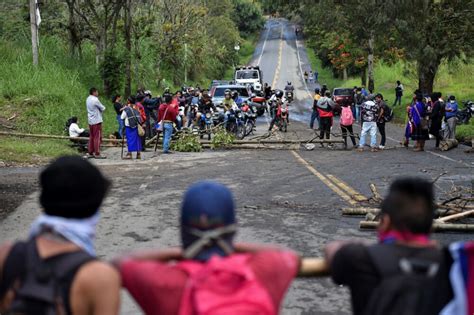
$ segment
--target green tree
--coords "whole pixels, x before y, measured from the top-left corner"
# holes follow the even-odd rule
[[[466,59],[473,54],[474,50],[474,4],[474,0],[452,0],[448,1],[427,1],[399,2],[396,13],[391,17],[398,32],[397,40],[403,48],[407,59],[417,63],[419,90],[430,94],[433,90],[433,85],[439,66],[443,60],[451,60],[455,58]]]
[[[244,34],[250,34],[254,33],[258,31],[262,28],[264,24],[264,20],[263,16],[262,11],[259,4],[254,1],[248,0],[233,0],[234,8],[234,13],[232,17],[240,32]]]

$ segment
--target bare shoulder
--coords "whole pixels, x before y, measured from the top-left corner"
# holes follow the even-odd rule
[[[90,289],[107,287],[111,288],[116,287],[120,287],[120,277],[118,271],[108,263],[96,260],[98,261],[93,261],[86,264],[82,267],[79,270],[76,277],[76,281],[81,285],[81,287]]]
[[[9,242],[7,242],[0,245],[0,270],[1,272],[4,263],[13,245],[13,243]]]

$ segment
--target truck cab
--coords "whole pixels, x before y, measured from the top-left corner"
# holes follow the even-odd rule
[[[258,92],[262,92],[263,83],[262,72],[258,66],[249,66],[247,67],[238,67],[235,69],[234,78],[235,83],[247,86],[251,85],[254,91]]]

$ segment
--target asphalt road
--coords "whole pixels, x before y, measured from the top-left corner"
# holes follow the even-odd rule
[[[416,153],[398,146],[398,140],[403,135],[401,127],[393,125],[388,127],[389,149],[378,153],[348,151],[315,147],[314,151],[296,150],[258,150],[208,151],[193,154],[181,153],[166,156],[147,151],[142,161],[120,161],[120,151],[112,149],[107,152],[109,159],[95,162],[113,181],[113,187],[102,208],[102,219],[98,229],[97,246],[100,257],[111,258],[119,253],[140,248],[160,248],[179,244],[178,218],[180,201],[184,191],[193,182],[204,179],[213,179],[228,185],[235,194],[240,228],[237,240],[242,241],[279,244],[293,249],[307,256],[321,256],[324,244],[335,239],[375,239],[375,232],[358,230],[359,217],[341,217],[341,208],[353,205],[350,194],[356,192],[370,197],[369,183],[375,183],[383,196],[391,181],[398,176],[421,176],[432,179],[446,172],[437,182],[438,193],[448,192],[454,185],[469,186],[474,178],[472,155],[465,154],[459,149],[443,153],[432,151],[433,143],[428,143],[428,152]],[[307,128],[310,112],[310,95],[315,85],[307,87],[301,78],[301,71],[310,70],[303,44],[295,41],[293,26],[284,20],[273,20],[268,22],[252,62],[263,67],[264,79],[275,87],[283,88],[286,81],[292,81],[296,89],[296,101],[290,110],[291,123],[287,134],[274,134],[274,139],[307,139],[314,137],[314,131]],[[285,299],[281,314],[350,314],[350,302],[346,288],[336,286],[328,279],[299,279],[294,281]],[[0,223],[0,240],[25,237],[29,225],[39,212],[36,192],[27,197],[19,208]],[[469,234],[445,233],[434,237],[444,243],[471,238]],[[125,292],[121,314],[138,314],[138,309]],[[268,119],[261,117],[258,124],[258,134],[263,134],[268,126]]]

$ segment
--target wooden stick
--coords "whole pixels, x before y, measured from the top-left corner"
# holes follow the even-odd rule
[[[436,219],[435,222],[440,223],[444,223],[450,221],[454,219],[458,219],[463,218],[472,214],[474,214],[474,210],[468,210],[470,211],[466,211],[459,213],[451,215]]]
[[[30,138],[49,139],[55,139],[76,140],[89,140],[89,138],[85,137],[72,137],[55,135],[37,134],[20,133],[12,132],[6,132],[0,131],[0,135],[16,137],[26,137]],[[120,140],[118,139],[110,139],[104,138],[103,137],[102,142],[116,142]]]
[[[439,223],[434,223],[432,228],[434,232],[454,231],[461,232],[474,232],[474,224],[459,224]],[[362,229],[376,229],[378,225],[378,221],[361,221],[360,224],[359,228]]]
[[[377,200],[381,201],[382,199],[382,198],[379,193],[376,187],[372,182],[369,186],[372,192],[374,199]]]
[[[330,274],[329,270],[329,266],[327,264],[326,260],[322,258],[303,258],[301,262],[301,265],[299,273],[298,272],[298,277],[324,277],[329,275]]]
[[[252,140],[234,140],[232,144],[236,145],[243,144],[296,144],[317,143],[344,143],[343,140],[330,140],[324,139],[326,140],[315,140],[311,142],[306,141],[302,140],[262,140],[258,141]],[[210,144],[213,142],[211,141],[205,140],[201,140],[200,143],[203,144]]]
[[[365,215],[368,213],[377,213],[381,210],[377,208],[370,208],[360,207],[350,208],[344,207],[346,208],[342,208],[342,214],[345,215]]]

